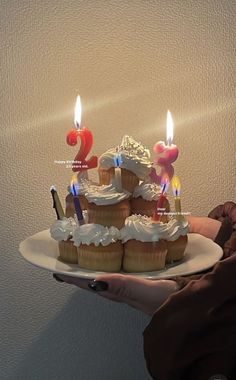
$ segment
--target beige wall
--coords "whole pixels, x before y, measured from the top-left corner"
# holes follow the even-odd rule
[[[206,214],[213,206],[230,199],[235,200],[236,191],[235,170],[235,24],[236,3],[232,0],[164,1],[141,0],[135,1],[74,1],[27,1],[1,0],[1,134],[1,226],[3,239],[0,259],[1,329],[0,357],[3,362],[0,367],[0,379],[72,379],[91,380],[95,378],[108,380],[112,379],[143,380],[148,378],[142,354],[142,330],[149,319],[123,305],[113,305],[92,295],[55,283],[49,273],[35,268],[24,262],[18,252],[18,244],[24,238],[48,227],[54,219],[49,190],[51,184],[56,184],[63,200],[71,172],[64,167],[55,165],[54,159],[73,159],[77,150],[65,145],[66,132],[73,126],[73,107],[78,91],[82,96],[84,112],[83,121],[94,133],[94,153],[100,154],[109,147],[118,144],[125,133],[132,135],[151,148],[156,141],[165,138],[165,120],[167,108],[171,110],[176,124],[174,141],[180,147],[180,155],[175,168],[182,181],[183,194],[182,203],[185,210],[197,214]]]

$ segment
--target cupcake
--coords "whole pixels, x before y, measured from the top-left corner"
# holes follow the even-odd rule
[[[167,243],[167,250],[166,263],[172,263],[179,260],[183,259],[188,240],[189,225],[187,221],[183,218],[182,218],[178,220],[177,219],[173,219],[168,223],[172,223],[171,228],[172,228],[172,232],[169,236]]]
[[[51,236],[54,240],[58,241],[59,252],[59,256],[62,261],[68,263],[72,264],[76,264],[78,263],[78,259],[77,250],[72,240],[71,240],[73,232],[74,231],[76,227],[76,223],[74,219],[72,218],[65,218],[62,220],[58,220],[51,226],[50,231]]]
[[[66,217],[74,217],[75,211],[73,195],[70,192],[66,197]],[[80,198],[79,199],[82,211],[87,209],[87,201],[84,195],[80,195],[76,197]]]
[[[165,259],[167,251],[166,243],[162,240],[155,242],[143,242],[133,239],[129,239],[124,245],[123,271],[128,272],[145,272],[161,270],[165,267]]]
[[[146,182],[142,182],[139,186],[135,187],[131,201],[131,214],[137,214],[151,216],[156,212],[158,198],[161,192],[161,187],[155,183]],[[167,200],[164,206],[166,213],[170,211],[169,203]],[[167,221],[167,217],[168,216],[164,215],[161,217],[161,221]]]
[[[82,268],[99,271],[114,272],[120,272],[123,255],[123,246],[121,241],[119,240],[120,236],[120,231],[115,227],[107,227],[97,224],[85,224],[76,228],[73,234],[73,239],[78,252],[78,265]]]
[[[124,244],[124,249],[123,270],[129,272],[138,272],[158,270],[163,269],[166,263],[182,259],[183,257],[187,242],[188,222],[184,221],[178,221],[174,219],[169,220],[168,223],[158,222],[153,222],[151,217],[137,215],[133,215],[126,219],[125,226],[122,228],[121,233],[122,240]]]
[[[113,183],[109,185],[95,186],[90,187],[88,192],[85,195],[87,199],[88,203],[88,222],[91,223],[100,224],[104,226],[114,226],[119,229],[123,227],[126,219],[130,214],[130,204],[129,199],[131,194],[128,191],[118,192],[116,188]]]
[[[111,181],[115,174],[115,158],[118,151],[121,161],[120,167],[121,169],[121,180],[123,189],[124,189],[132,193],[134,189],[139,183],[140,180],[145,180],[150,174],[152,165],[150,161],[150,153],[148,149],[144,147],[139,143],[135,141],[132,137],[125,135],[122,140],[121,145],[115,148],[110,149],[99,157],[99,168],[98,168],[100,184],[107,185],[111,183]]]
[[[125,224],[121,231],[121,235],[124,247],[123,270],[127,272],[140,272],[162,270],[165,266],[165,260],[167,252],[167,247],[166,242],[161,239],[161,235],[157,231],[157,225],[163,225],[163,223],[152,223],[152,219],[146,216],[136,215],[132,215],[126,219]]]

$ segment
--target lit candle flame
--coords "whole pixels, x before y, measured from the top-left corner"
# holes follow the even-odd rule
[[[174,125],[172,116],[170,111],[168,110],[167,115],[166,132],[167,144],[169,147],[172,143],[173,139],[173,133]]]
[[[174,176],[172,179],[172,186],[173,194],[175,197],[179,197],[180,196],[181,184],[179,178],[180,177]]]
[[[79,184],[77,180],[77,177],[78,176],[74,175],[71,180],[71,184],[70,187],[72,195],[75,196],[79,195]]]
[[[161,189],[162,194],[166,193],[168,190],[170,182],[169,184],[169,178],[167,174],[166,174],[162,177],[161,182],[161,187],[162,191]]]
[[[79,95],[78,94],[76,101],[74,112],[74,123],[76,128],[81,128],[81,116],[82,112],[81,99]]]

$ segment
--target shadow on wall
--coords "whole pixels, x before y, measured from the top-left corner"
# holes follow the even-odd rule
[[[131,310],[126,306],[115,304],[99,298],[100,305],[98,315],[95,309],[96,302],[91,302],[90,297],[96,297],[96,294],[87,296],[85,292],[75,292],[64,308],[60,311],[55,319],[48,324],[46,328],[32,344],[24,359],[13,376],[11,380],[50,380],[95,380],[117,380],[146,380],[150,379],[146,369],[142,351],[142,332],[149,319],[137,312]],[[121,323],[122,314],[124,318],[124,324]],[[109,302],[111,308],[107,307]],[[125,323],[128,319],[129,323]]]

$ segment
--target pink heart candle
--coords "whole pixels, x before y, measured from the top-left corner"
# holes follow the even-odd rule
[[[166,173],[170,181],[174,174],[174,169],[172,163],[176,161],[179,151],[176,145],[172,144],[173,138],[173,119],[169,110],[167,113],[167,144],[161,140],[155,144],[153,148],[155,155],[154,163],[160,167],[160,175],[157,174],[155,168],[152,169],[150,176],[153,181],[159,184],[161,183],[161,180]]]

